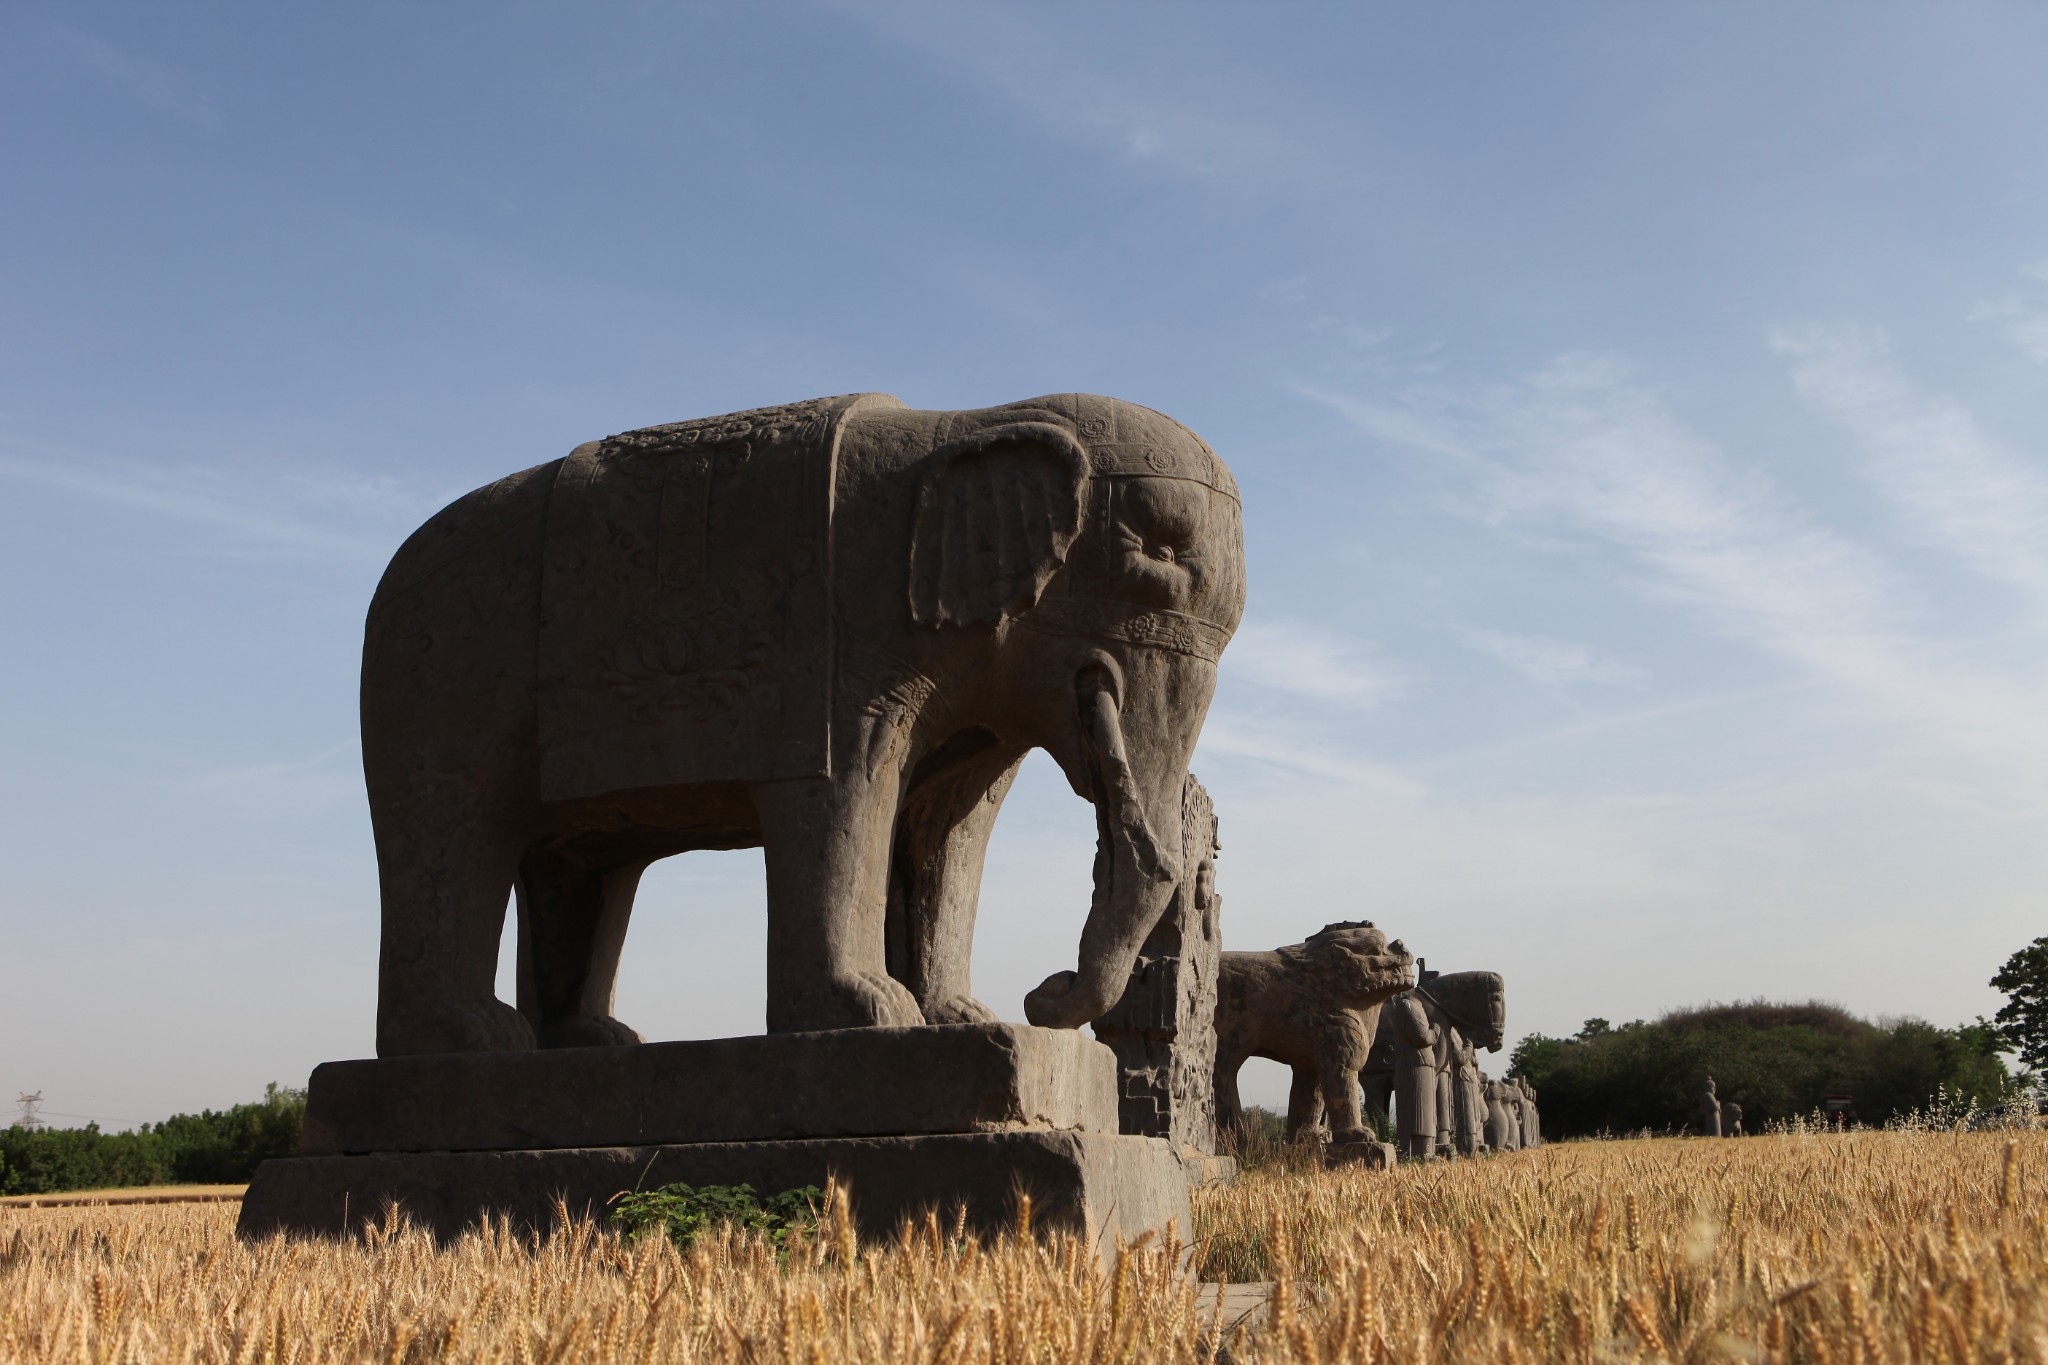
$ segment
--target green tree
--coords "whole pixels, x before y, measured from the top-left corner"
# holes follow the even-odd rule
[[[2048,1071],[2048,937],[2041,937],[2012,955],[1989,983],[2009,997],[1992,1020],[2004,1047],[2018,1056],[2025,1067],[2035,1071]]]

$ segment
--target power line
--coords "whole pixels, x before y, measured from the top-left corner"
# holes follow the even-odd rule
[[[83,1119],[89,1122],[140,1125],[149,1121],[106,1116],[95,1116],[67,1113],[63,1111],[52,1111],[44,1110],[43,1112],[55,1117],[61,1117],[77,1119]]]
[[[102,1124],[120,1124],[135,1127],[145,1126],[148,1121],[108,1116],[87,1115],[44,1109],[42,1093],[19,1092],[17,1103],[21,1112],[14,1126],[30,1130],[50,1127],[44,1117],[64,1118]]]

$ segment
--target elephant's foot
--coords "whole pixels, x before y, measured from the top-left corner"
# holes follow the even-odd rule
[[[444,1002],[418,1012],[379,1011],[378,1054],[383,1057],[435,1053],[533,1050],[537,1045],[534,1031],[528,1020],[515,1009],[496,998],[469,1002]]]
[[[924,1021],[930,1024],[972,1024],[1001,1022],[994,1011],[970,995],[956,994],[923,1011]]]
[[[646,1041],[640,1033],[613,1017],[594,1015],[577,1015],[550,1022],[540,1030],[540,1046],[550,1049],[561,1048],[638,1045]]]
[[[819,1028],[877,1027],[918,1027],[926,1022],[923,1012],[908,989],[887,974],[863,972],[832,980],[825,993],[830,1022],[813,1025]]]

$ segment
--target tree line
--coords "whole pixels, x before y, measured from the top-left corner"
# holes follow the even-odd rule
[[[305,1092],[272,1084],[262,1101],[233,1106],[227,1110],[185,1114],[123,1132],[103,1133],[95,1122],[77,1129],[10,1127],[0,1131],[0,1194],[47,1194],[73,1190],[165,1184],[238,1184],[247,1182],[261,1161],[295,1153],[305,1109]]]
[[[1603,1019],[1589,1019],[1574,1038],[1531,1035],[1516,1047],[1510,1068],[1537,1086],[1547,1135],[1565,1137],[1641,1131],[1682,1131],[1696,1123],[1705,1079],[1712,1076],[1721,1099],[1742,1105],[1745,1130],[1755,1134],[1768,1123],[1812,1115],[1831,1097],[1849,1097],[1856,1121],[1876,1125],[1928,1107],[1940,1095],[1955,1103],[1992,1107],[2006,1100],[2014,1081],[1999,1054],[2004,1044],[1996,1027],[1985,1022],[1945,1029],[1914,1018],[1871,1022],[1825,1002],[1777,1003],[1758,1001],[1674,1010],[1653,1021],[1637,1020],[1614,1027]]]

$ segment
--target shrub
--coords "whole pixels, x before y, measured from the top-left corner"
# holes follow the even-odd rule
[[[630,1236],[660,1230],[681,1250],[688,1248],[697,1237],[722,1225],[765,1234],[777,1247],[785,1246],[791,1230],[816,1226],[824,1195],[816,1186],[805,1186],[760,1199],[750,1184],[694,1186],[678,1181],[652,1190],[627,1192],[615,1197],[610,1220]]]

